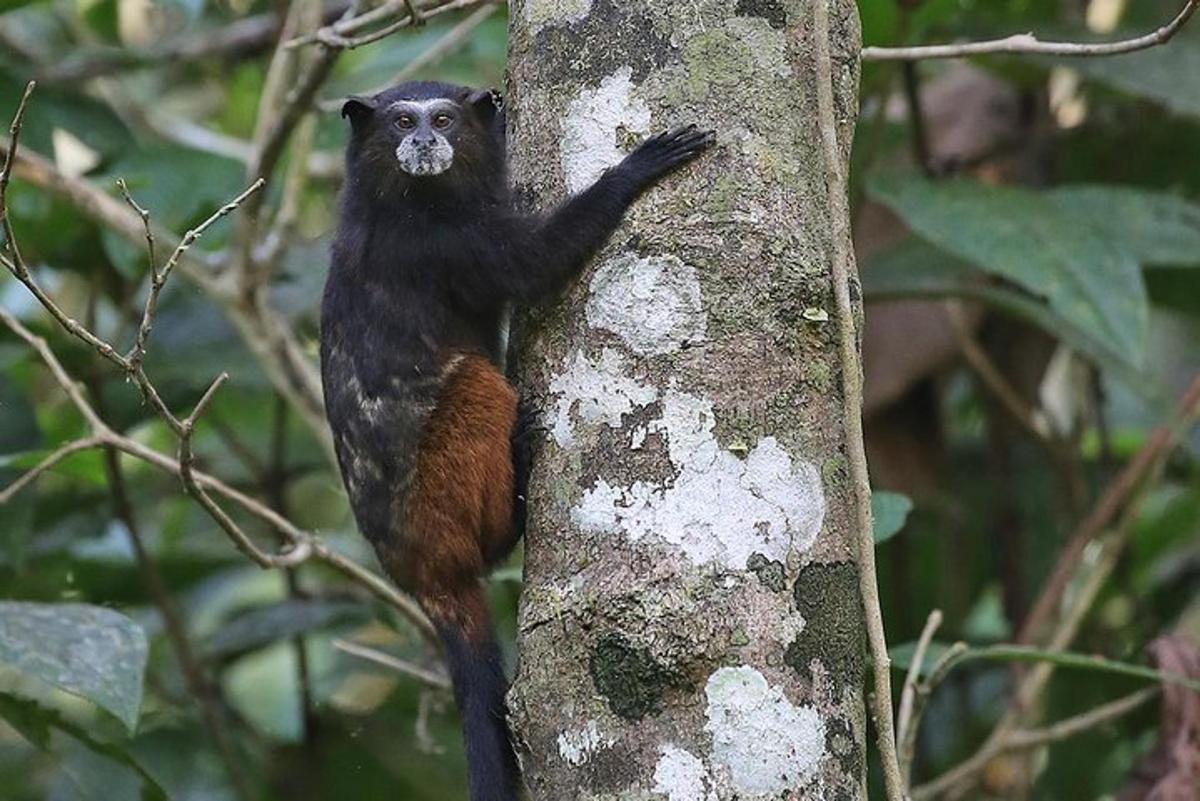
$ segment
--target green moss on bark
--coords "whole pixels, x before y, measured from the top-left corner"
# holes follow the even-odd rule
[[[837,686],[861,686],[864,658],[862,610],[859,598],[858,568],[851,561],[827,564],[815,563],[802,568],[794,586],[795,603],[805,622],[803,632],[787,647],[784,661],[805,677],[810,677],[812,661],[816,660],[823,665]]]
[[[619,633],[603,635],[592,651],[589,663],[589,671],[597,691],[604,697],[615,714],[628,720],[637,720],[659,711],[661,698],[668,689],[682,689],[686,685],[683,676],[658,662],[647,649],[635,646]]]

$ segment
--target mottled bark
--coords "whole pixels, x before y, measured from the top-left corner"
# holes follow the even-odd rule
[[[645,135],[691,121],[718,130],[718,148],[638,201],[621,231],[564,300],[519,325],[522,389],[542,410],[547,429],[534,472],[520,626],[520,666],[510,702],[527,784],[535,801],[586,800],[862,799],[865,745],[863,628],[855,545],[858,522],[847,447],[837,305],[832,272],[835,252],[848,249],[844,199],[829,197],[830,176],[817,122],[815,27],[811,0],[519,0],[512,2],[508,107],[514,179],[524,199],[543,207],[585,186]],[[846,167],[856,108],[859,36],[854,2],[831,0],[829,28],[838,150]]]

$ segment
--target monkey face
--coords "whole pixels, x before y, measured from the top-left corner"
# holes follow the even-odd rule
[[[412,176],[427,176],[440,174],[452,167],[455,151],[452,140],[462,123],[462,108],[456,103],[444,97],[428,100],[401,100],[389,105],[387,116],[391,126],[400,140],[395,149],[395,157],[402,170]]]
[[[428,82],[408,82],[370,97],[349,97],[342,108],[342,116],[351,119],[352,135],[347,154],[348,175],[352,171],[354,182],[379,198],[396,192],[403,195],[417,187],[436,192],[477,192],[504,185],[503,109],[499,95],[492,91]]]

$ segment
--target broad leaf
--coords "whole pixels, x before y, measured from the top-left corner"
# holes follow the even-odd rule
[[[136,726],[142,698],[143,676],[147,658],[147,641],[142,628],[120,613],[100,607],[81,604],[50,604],[19,602],[0,602],[0,667],[14,671],[17,677],[39,685],[57,688],[84,699],[114,716],[132,733]],[[25,695],[20,688],[15,694]]]
[[[895,492],[879,491],[872,491],[872,512],[874,520],[874,542],[878,544],[888,541],[893,537],[904,527],[907,517],[913,506],[912,501],[904,495]]]
[[[1155,101],[1178,113],[1200,116],[1200,36],[1178,36],[1166,46],[1152,48],[1114,58],[1093,58],[1071,59],[1070,66],[1079,70],[1087,77],[1128,93]]]
[[[1171,194],[1117,186],[1076,185],[1059,188],[1047,194],[1074,218],[1103,226],[1107,237],[1130,254],[1143,266],[1200,266],[1200,206]]]
[[[317,600],[298,600],[292,599],[268,606],[255,607],[222,626],[206,643],[206,654],[211,658],[236,654],[319,629],[346,622],[363,622],[367,617],[367,608],[358,603]]]
[[[1130,384],[1153,394],[1157,391],[1136,364],[1111,348],[1108,342],[1079,327],[1045,303],[1015,288],[999,285],[983,276],[978,268],[915,237],[875,256],[863,266],[863,287],[865,299],[877,301],[900,298],[964,298],[978,301],[1006,315],[1029,323],[1045,331],[1099,365],[1118,374]]]
[[[919,235],[947,251],[1044,298],[1059,315],[1131,363],[1142,363],[1148,318],[1147,295],[1136,259],[1105,237],[1099,224],[1081,220],[1043,193],[964,181],[934,183],[918,178],[890,176],[872,182],[872,194],[899,215]]]
[[[81,787],[94,788],[106,784],[98,780],[97,773],[104,773],[109,781],[114,773],[123,778],[127,776],[140,786],[139,801],[167,801],[168,795],[159,782],[123,744],[104,742],[53,710],[44,708],[33,702],[0,695],[0,717],[31,744],[40,750],[59,757],[59,769],[70,772],[73,780]]]

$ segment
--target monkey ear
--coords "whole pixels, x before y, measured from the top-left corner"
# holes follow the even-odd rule
[[[467,96],[466,103],[476,111],[485,122],[491,122],[503,109],[503,98],[499,91],[492,89],[483,89],[473,91]]]
[[[341,117],[350,118],[352,126],[356,129],[373,115],[377,107],[376,101],[372,98],[360,96],[350,96],[344,103],[341,109]]]

